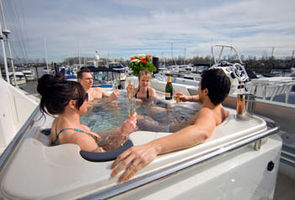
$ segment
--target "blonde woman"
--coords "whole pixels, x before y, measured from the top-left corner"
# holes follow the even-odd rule
[[[129,85],[128,83],[127,90],[128,96],[134,97],[137,99],[145,100],[149,100],[154,98],[156,94],[154,89],[150,87],[152,75],[151,72],[145,70],[141,70],[138,77],[139,85],[139,87],[137,88],[133,88],[130,83]]]

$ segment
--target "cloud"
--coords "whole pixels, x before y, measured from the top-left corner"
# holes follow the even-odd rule
[[[44,57],[44,41],[46,37],[49,60],[61,60],[70,55],[75,56],[79,54],[83,56],[92,56],[97,49],[105,58],[108,54],[114,57],[127,57],[134,54],[147,53],[160,56],[171,56],[171,45],[173,44],[174,55],[184,55],[185,50],[187,56],[205,56],[210,54],[210,46],[216,42],[224,42],[236,44],[238,48],[249,54],[261,54],[263,48],[277,47],[275,54],[282,56],[286,56],[290,50],[294,49],[295,23],[295,15],[293,10],[295,2],[291,0],[284,0],[279,2],[272,0],[265,0],[223,1],[217,0],[208,2],[191,0],[181,1],[172,0],[168,1],[155,0],[147,1],[127,0],[93,1],[89,0],[83,1],[60,1],[54,0],[48,1],[26,0],[24,4],[26,23],[23,32],[29,33],[27,39],[32,57]]]

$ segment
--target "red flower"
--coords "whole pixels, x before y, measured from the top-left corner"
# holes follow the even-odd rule
[[[142,58],[141,61],[142,63],[146,63],[146,58]]]

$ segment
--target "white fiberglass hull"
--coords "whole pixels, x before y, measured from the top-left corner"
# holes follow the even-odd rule
[[[0,79],[0,97],[1,95],[0,102],[0,156],[6,148],[10,142],[26,121],[30,115],[37,106],[38,104],[37,100],[32,97],[28,97],[24,92],[19,89],[12,86],[2,79]]]
[[[249,200],[272,199],[274,192],[277,174],[279,166],[279,161],[281,144],[280,137],[276,135],[269,138],[263,145],[259,151],[255,151],[251,145],[227,153],[210,160],[188,168],[172,175],[159,180],[153,183],[144,185],[138,188],[115,197],[112,199],[184,199],[188,200],[201,199],[207,199],[234,200],[238,199],[243,200]],[[275,167],[271,169],[272,161]]]

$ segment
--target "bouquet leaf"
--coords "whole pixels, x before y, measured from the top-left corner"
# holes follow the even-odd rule
[[[156,68],[151,61],[152,61],[152,56],[150,55],[140,55],[138,56],[134,56],[130,57],[129,67],[132,69],[133,73],[133,75],[138,76],[140,71],[145,70],[149,71],[150,72],[155,72],[157,70]]]

